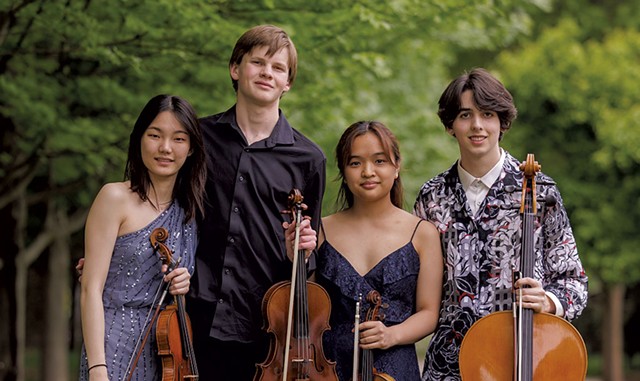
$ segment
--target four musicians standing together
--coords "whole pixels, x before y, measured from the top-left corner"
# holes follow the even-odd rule
[[[263,328],[263,297],[274,283],[291,280],[296,249],[304,253],[304,271],[326,291],[331,299],[330,328],[312,349],[316,355],[286,361],[311,362],[320,350],[335,364],[328,379],[350,380],[354,376],[353,364],[366,365],[378,380],[459,380],[458,351],[465,333],[480,317],[513,307],[513,287],[521,291],[518,301],[523,307],[573,320],[583,311],[587,301],[587,283],[561,196],[550,178],[541,174],[541,193],[557,199],[535,231],[535,277],[512,282],[511,274],[520,255],[519,213],[511,204],[517,201],[522,177],[517,161],[498,145],[517,114],[510,93],[490,73],[478,68],[455,79],[441,96],[438,113],[448,133],[458,141],[461,157],[451,168],[426,183],[419,192],[413,215],[403,210],[403,191],[400,174],[401,156],[397,140],[386,126],[376,121],[356,122],[344,132],[336,149],[342,203],[339,212],[321,219],[321,203],[324,195],[326,157],[319,147],[291,126],[278,106],[281,98],[292,87],[297,73],[297,54],[293,42],[282,29],[266,24],[249,29],[237,42],[228,63],[237,103],[225,112],[195,120],[195,113],[182,98],[167,96],[156,97],[144,108],[132,133],[125,183],[106,184],[94,202],[87,222],[85,260],[82,279],[83,350],[80,380],[166,380],[154,352],[156,328],[147,329],[164,282],[169,282],[168,294],[185,295],[198,371],[191,379],[221,381],[254,380],[257,365],[266,360],[272,338]],[[169,230],[167,245],[179,259],[177,268],[162,266],[148,236],[159,225]],[[290,223],[283,214],[292,188],[300,190],[310,217]],[[414,343],[434,332],[421,374]],[[353,326],[357,305],[364,311],[376,308],[375,318]],[[275,375],[263,372],[260,379],[314,379],[307,375],[283,376],[278,366]],[[354,361],[354,348],[374,355],[372,364]],[[290,335],[308,334],[294,325]],[[380,296],[376,304],[366,297],[372,293]],[[175,106],[157,105],[163,98]]]

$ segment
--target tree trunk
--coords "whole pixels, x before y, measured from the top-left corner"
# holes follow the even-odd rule
[[[3,326],[0,330],[0,361],[6,364],[0,372],[0,380],[7,381],[13,381],[17,380],[18,367],[19,362],[18,357],[17,331],[18,331],[17,321],[16,262],[15,260],[20,249],[16,241],[17,223],[13,213],[14,205],[10,204],[0,210],[0,225],[4,234],[4,242],[0,247],[0,306],[2,306],[2,317]]]
[[[43,356],[43,375],[42,380],[52,381],[63,380],[69,380],[68,341],[69,336],[68,329],[68,319],[70,314],[71,296],[69,273],[70,261],[71,256],[69,247],[68,226],[68,220],[64,211],[59,209],[53,214],[57,217],[49,219],[56,226],[48,226],[48,228],[62,233],[56,235],[49,252],[49,264],[47,284],[47,317],[45,331],[45,346]]]
[[[606,304],[606,309],[604,314],[603,323],[604,327],[603,332],[603,379],[606,381],[624,381],[624,335],[623,331],[624,323],[624,310],[625,294],[626,288],[624,284],[614,284],[605,286]]]
[[[16,381],[25,381],[25,362],[24,362],[26,346],[26,321],[27,289],[27,279],[28,269],[30,264],[22,253],[24,248],[27,214],[27,206],[24,194],[16,200],[13,213],[16,221],[16,229],[15,240],[18,244],[20,251],[16,257],[15,295],[16,301],[16,328],[14,333],[16,342]]]

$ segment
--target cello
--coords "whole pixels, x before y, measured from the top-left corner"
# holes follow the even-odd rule
[[[373,352],[369,349],[359,350],[359,335],[360,313],[360,299],[356,304],[355,324],[354,335],[354,360],[352,381],[396,381],[393,377],[385,373],[377,371],[373,365]],[[366,300],[371,304],[366,313],[364,321],[383,321],[385,316],[380,312],[381,308],[385,308],[388,306],[382,303],[382,299],[380,293],[375,290],[371,290],[367,295]],[[360,356],[362,361],[359,366]]]
[[[302,203],[303,197],[299,190],[293,188],[288,197],[288,209],[282,213],[290,214],[296,224],[293,265],[291,281],[283,281],[275,284],[267,291],[263,299],[262,308],[265,323],[263,328],[271,335],[270,347],[266,360],[256,366],[254,381],[300,381],[304,380],[321,381],[338,381],[334,363],[326,359],[322,346],[322,335],[329,327],[328,323],[331,307],[330,299],[326,290],[316,283],[307,281],[304,250],[299,250],[300,223],[302,219],[302,211],[308,207]]]
[[[471,326],[462,341],[459,356],[460,375],[463,381],[565,381],[584,380],[586,376],[587,354],[584,342],[576,328],[566,320],[555,315],[543,312],[537,313],[519,304],[510,311],[495,312],[481,318]],[[520,167],[524,174],[520,212],[522,216],[522,248],[520,270],[522,276],[533,278],[535,257],[534,248],[534,233],[537,211],[535,174],[541,169],[533,154],[528,154],[526,160]],[[555,200],[547,200],[546,204],[555,204]]]
[[[162,362],[162,381],[181,381],[185,380],[198,381],[199,377],[193,347],[190,321],[185,309],[184,295],[174,295],[175,303],[168,306],[158,314],[156,329],[156,337],[158,349],[158,354]],[[168,231],[164,228],[157,228],[152,231],[150,238],[152,246],[159,252],[164,264],[168,265],[168,273],[177,265],[179,261],[174,261],[171,251],[164,243],[168,236]]]

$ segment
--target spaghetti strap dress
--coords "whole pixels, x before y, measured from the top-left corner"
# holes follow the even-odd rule
[[[420,265],[419,256],[412,242],[415,232],[422,221],[421,219],[416,226],[409,242],[386,256],[367,273],[363,275],[357,272],[348,260],[330,244],[327,235],[319,248],[316,275],[317,282],[328,291],[331,301],[330,330],[324,332],[323,347],[327,357],[336,362],[336,370],[340,381],[348,381],[352,377],[355,310],[360,294],[362,296],[361,317],[371,307],[365,299],[369,291],[376,290],[381,294],[382,303],[389,306],[380,311],[384,314],[384,325],[392,326],[403,322],[415,312],[416,298],[416,288]],[[384,350],[373,349],[374,365],[377,371],[385,373],[399,381],[420,381],[419,364],[414,344],[397,346]]]
[[[184,223],[185,213],[175,200],[171,205],[147,226],[137,231],[120,236],[116,240],[103,293],[103,299],[105,322],[105,354],[109,380],[114,381],[126,380],[126,372],[130,359],[134,354],[136,343],[144,330],[144,325],[157,291],[162,283],[161,262],[158,255],[151,246],[149,238],[154,228],[165,227],[170,235],[164,243],[173,253],[174,260],[180,257],[180,267],[186,267],[192,275],[194,268],[194,255],[197,243],[197,230],[195,221]],[[161,379],[161,365],[157,353],[154,327],[146,343],[131,379],[133,381],[152,381]],[[89,380],[86,352],[83,343],[80,364],[79,380],[84,381]],[[166,297],[165,304],[173,298]]]

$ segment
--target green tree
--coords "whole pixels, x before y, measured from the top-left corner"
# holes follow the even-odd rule
[[[605,293],[604,319],[602,332],[605,380],[623,380],[623,354],[624,294],[626,287],[640,282],[640,257],[635,253],[640,241],[635,231],[640,221],[640,150],[637,118],[640,114],[640,91],[636,85],[640,79],[640,34],[636,28],[611,28],[599,38],[593,38],[593,32],[572,19],[562,18],[555,27],[543,31],[535,41],[523,44],[519,50],[502,54],[497,63],[503,77],[513,91],[520,110],[517,126],[510,134],[510,143],[520,145],[513,150],[523,157],[526,152],[534,152],[546,171],[555,178],[562,190],[590,282],[591,293]]]

